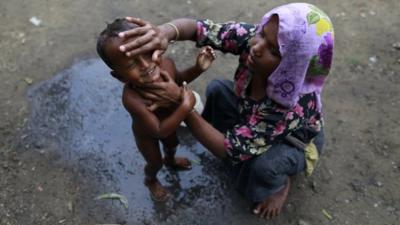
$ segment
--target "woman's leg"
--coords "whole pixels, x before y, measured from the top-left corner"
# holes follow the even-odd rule
[[[249,176],[246,194],[252,202],[257,203],[254,212],[262,217],[272,217],[278,215],[287,197],[290,185],[290,177],[304,171],[306,165],[304,152],[290,145],[283,143],[272,145],[267,151],[250,162]],[[321,152],[323,145],[324,135],[323,131],[313,140],[319,152]]]
[[[235,125],[239,123],[238,99],[233,90],[233,82],[228,80],[216,80],[211,81],[206,90],[206,102],[202,116],[206,120],[218,130],[223,133],[224,133]]]

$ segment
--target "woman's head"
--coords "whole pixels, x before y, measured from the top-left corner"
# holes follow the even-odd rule
[[[268,77],[267,94],[270,98],[284,106],[291,107],[295,105],[299,98],[299,95],[313,92],[317,93],[318,99],[325,79],[329,72],[331,66],[333,54],[333,27],[329,18],[326,14],[316,7],[310,4],[304,3],[292,3],[275,8],[267,13],[262,19],[259,25],[257,32],[260,36],[265,35],[265,29],[272,28],[278,24],[276,37],[271,37],[271,46],[274,46],[274,39],[276,39],[277,49],[271,52],[278,52],[281,58],[279,63],[272,72],[265,68],[265,72]],[[250,50],[251,54],[255,50]],[[319,100],[319,110],[321,105]]]
[[[281,59],[281,55],[279,51],[279,48],[277,36],[279,28],[279,18],[275,13],[270,19],[250,41],[250,53],[247,60],[247,64],[252,70],[254,74],[260,74],[268,76],[275,70],[280,63]]]

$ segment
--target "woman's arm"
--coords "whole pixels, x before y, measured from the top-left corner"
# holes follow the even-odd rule
[[[199,115],[194,111],[189,114],[185,120],[185,122],[196,139],[210,151],[211,153],[220,158],[227,158],[228,156],[226,149],[224,145],[225,136],[206,121]]]
[[[126,52],[127,56],[133,56],[144,53],[150,51],[155,51],[153,55],[153,59],[155,60],[159,57],[160,53],[164,52],[167,48],[170,41],[177,40],[195,40],[197,27],[196,20],[192,19],[184,18],[174,20],[168,23],[163,24],[158,26],[155,26],[148,22],[137,18],[127,17],[126,19],[133,23],[139,25],[140,27],[120,33],[119,36],[126,38],[139,37],[132,41],[120,46],[121,51]]]
[[[151,137],[152,136],[156,138],[165,138],[177,129],[181,122],[186,118],[188,114],[192,109],[194,105],[195,101],[193,94],[189,90],[183,89],[183,98],[181,104],[166,118],[161,121],[159,119],[155,114],[148,110],[146,106],[140,100],[138,95],[132,90],[125,86],[123,97],[123,103],[125,107],[134,119],[136,123],[141,123],[143,128],[144,126]]]

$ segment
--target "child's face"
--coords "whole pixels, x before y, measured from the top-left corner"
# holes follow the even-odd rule
[[[277,15],[273,15],[270,19],[264,26],[261,32],[251,39],[250,44],[251,46],[249,55],[247,61],[248,66],[252,69],[255,74],[267,75],[269,76],[278,66],[281,60],[281,56],[279,51],[279,47],[277,37],[279,26],[279,19]]]
[[[106,53],[111,61],[113,72],[113,76],[125,83],[129,83],[134,85],[139,86],[145,83],[150,83],[156,81],[160,77],[160,73],[159,62],[152,61],[152,52],[141,54],[133,58],[128,58],[124,53],[119,50],[119,46],[123,44],[122,39],[118,38],[113,38],[110,42],[106,47]],[[128,42],[132,41],[132,39],[125,41]]]

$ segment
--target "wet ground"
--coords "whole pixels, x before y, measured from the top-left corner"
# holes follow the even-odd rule
[[[237,20],[255,23],[268,9],[288,1],[269,2],[254,0],[235,2],[225,0],[205,1],[143,1],[107,0],[51,1],[43,0],[27,1],[0,1],[1,28],[0,39],[0,156],[0,224],[12,225],[39,224],[228,224],[350,224],[395,225],[400,219],[400,143],[399,139],[400,77],[400,2],[396,0],[371,0],[367,2],[359,0],[311,1],[331,15],[335,28],[335,53],[334,66],[323,95],[327,138],[325,152],[315,174],[308,179],[301,175],[296,178],[281,216],[268,222],[256,218],[248,212],[248,203],[231,188],[231,184],[222,164],[197,143],[184,128],[178,130],[181,141],[179,152],[196,162],[192,171],[179,173],[162,169],[160,179],[172,193],[172,199],[163,205],[152,201],[142,182],[144,162],[135,147],[130,128],[130,119],[120,103],[121,85],[108,76],[108,71],[95,54],[96,35],[104,28],[105,22],[126,15],[142,17],[157,24],[176,17],[211,18],[217,21]],[[201,93],[212,78],[230,78],[235,68],[236,58],[219,54],[217,60],[210,70],[192,84],[193,88]],[[194,62],[194,56],[197,52],[190,43],[181,43],[170,46],[168,53],[181,68]],[[116,191],[127,197],[130,206],[126,209],[118,200],[93,200],[97,195]],[[34,16],[42,21],[37,27],[28,20]]]
[[[121,84],[110,76],[104,76],[110,71],[99,58],[80,61],[69,69],[58,74],[50,80],[41,83],[31,89],[28,94],[31,112],[26,128],[23,132],[23,145],[27,148],[32,147],[44,157],[51,157],[54,164],[72,172],[77,182],[79,192],[75,200],[71,199],[69,204],[75,205],[79,202],[84,205],[89,205],[93,207],[88,213],[104,210],[111,210],[114,214],[108,213],[100,222],[116,221],[119,223],[136,224],[140,222],[161,224],[163,220],[169,223],[179,224],[178,216],[187,215],[186,223],[195,224],[202,224],[213,221],[217,223],[224,212],[231,215],[235,214],[239,217],[247,217],[247,213],[235,210],[235,205],[229,195],[236,195],[228,186],[222,164],[212,159],[198,143],[193,139],[185,128],[181,128],[180,133],[181,145],[177,153],[192,159],[194,167],[191,171],[179,172],[163,169],[159,175],[160,179],[168,188],[172,194],[172,198],[167,203],[157,203],[152,200],[148,191],[143,184],[143,173],[144,161],[135,145],[131,130],[131,118],[121,104]],[[104,193],[119,193],[127,197],[129,204],[127,209],[116,200],[94,200],[96,196]],[[45,192],[47,188],[46,183],[38,183],[39,192]],[[198,218],[198,209],[206,218]],[[90,189],[84,186],[89,185]]]

